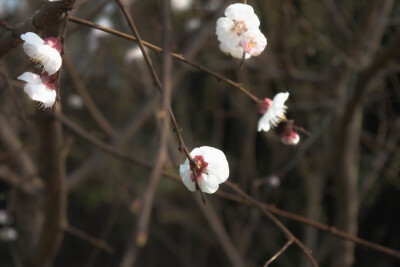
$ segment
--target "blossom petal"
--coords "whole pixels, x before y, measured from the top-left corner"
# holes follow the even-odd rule
[[[279,93],[275,95],[273,99],[273,103],[277,103],[278,105],[278,103],[282,105],[286,102],[289,96],[289,93],[287,92],[283,93]]]
[[[180,168],[179,170],[182,181],[187,188],[191,191],[193,192],[196,191],[195,184],[196,183],[192,182],[190,177],[192,172],[191,172],[188,159],[186,159],[186,160],[182,165],[181,163]]]
[[[200,179],[199,185],[202,191],[202,192],[210,194],[214,193],[218,190],[219,186],[218,183],[211,183],[208,181],[204,179],[202,179],[201,181]]]
[[[41,61],[42,64],[44,68],[48,73],[50,75],[52,75],[57,72],[60,68],[62,64],[62,60],[61,56],[57,50],[47,45],[42,45],[44,46],[39,47],[37,57],[32,56]]]
[[[240,59],[242,59],[244,51],[243,50],[241,47],[236,47],[232,49],[231,48],[230,54],[231,52],[232,57]],[[251,56],[250,54],[246,53],[245,58],[246,59],[250,58]]]
[[[34,73],[28,72],[26,72],[24,73],[18,77],[16,78],[23,81],[24,81],[28,83],[35,84],[40,84],[41,82],[41,80],[40,75]]]
[[[24,90],[29,96],[32,100],[38,101],[42,103],[45,108],[48,108],[53,106],[55,102],[56,96],[56,91],[54,90],[49,89],[43,84],[33,84],[27,83],[24,88]]]
[[[236,3],[228,6],[225,11],[225,16],[233,20],[241,20],[248,15],[254,13],[254,9],[249,5],[240,3]]]
[[[28,33],[23,34],[20,36],[22,40],[24,40],[27,44],[35,46],[40,46],[45,44],[44,40],[35,33],[31,32],[26,32]]]
[[[267,112],[259,119],[258,124],[258,131],[265,131],[265,132],[269,131],[271,127],[270,126],[270,115],[272,115],[267,113],[269,112]]]

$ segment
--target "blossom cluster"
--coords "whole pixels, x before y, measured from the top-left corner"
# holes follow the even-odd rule
[[[261,32],[259,28],[260,22],[252,7],[246,4],[236,3],[227,7],[225,11],[225,17],[218,18],[216,25],[216,32],[218,39],[220,42],[220,49],[225,53],[231,54],[233,57],[241,59],[245,52],[245,59],[249,58],[252,56],[257,56],[261,54],[267,45],[267,39]]]
[[[220,45],[220,49],[236,58],[247,58],[260,55],[267,45],[267,41],[265,37],[259,29],[260,22],[252,7],[246,4],[236,3],[227,7],[225,11],[225,16],[217,20],[216,32]],[[187,159],[180,167],[179,172],[185,186],[191,191],[201,190],[206,193],[213,193],[218,189],[219,185],[227,180],[229,176],[229,166],[226,157],[222,151],[212,147],[204,146],[195,149],[190,153],[191,159]],[[288,92],[279,93],[272,99],[266,98],[259,103],[259,111],[262,115],[258,123],[258,131],[262,131],[266,132],[273,128],[286,119],[285,115],[287,110],[285,103],[289,96]],[[284,131],[281,135],[281,140],[284,144],[291,145],[296,145],[300,139],[298,134],[294,131],[290,122],[287,122]]]
[[[58,72],[62,64],[62,46],[58,38],[51,37],[43,39],[33,32],[28,32],[20,36],[24,41],[23,48],[25,52],[37,65],[41,70],[40,74],[25,72],[17,78],[26,82],[24,89],[30,98],[41,103],[46,108],[51,107],[55,104]],[[220,45],[220,49],[236,58],[247,58],[260,55],[267,45],[267,40],[259,28],[260,22],[252,7],[246,4],[237,3],[226,7],[225,16],[217,20],[216,32]],[[180,167],[179,172],[185,186],[191,191],[201,190],[203,192],[211,194],[217,191],[220,184],[226,181],[229,176],[229,165],[225,155],[221,150],[206,145],[192,150],[189,157]],[[289,96],[288,92],[279,93],[272,99],[266,98],[259,103],[259,112],[263,115],[259,120],[257,130],[266,132],[273,128],[286,119],[285,115],[287,108],[285,104]],[[293,145],[299,143],[299,136],[293,129],[292,125],[287,122],[284,131],[281,136],[281,140],[284,144]],[[142,57],[141,51],[137,48],[133,48],[127,57],[127,61],[132,59]],[[96,34],[100,36],[101,32]]]
[[[41,74],[37,74],[30,72],[26,72],[19,76],[18,79],[26,82],[24,90],[32,100],[39,101],[44,108],[48,108],[54,105],[56,98],[56,92],[58,72],[62,64],[61,51],[62,53],[62,46],[58,38],[50,37],[43,40],[43,39],[33,32],[28,32],[21,35],[21,39],[24,40],[23,48],[25,52],[36,65],[38,67],[42,70]]]

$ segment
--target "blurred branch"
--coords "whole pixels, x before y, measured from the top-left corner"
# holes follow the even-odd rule
[[[384,146],[381,151],[378,152],[371,161],[371,169],[369,173],[363,178],[359,194],[360,203],[363,203],[369,192],[373,186],[374,186],[380,172],[389,158],[389,156],[393,153],[398,149],[397,144],[400,138],[400,119],[397,119],[393,124],[394,126],[391,133],[387,138],[386,144]]]
[[[68,225],[64,227],[64,230],[69,233],[89,243],[96,247],[101,249],[108,253],[108,254],[112,254],[114,251],[114,249],[108,244],[104,241],[93,237],[81,230],[74,227],[70,225]]]
[[[353,235],[340,230],[334,227],[317,222],[296,214],[283,210],[277,208],[273,205],[262,203],[261,204],[272,213],[284,218],[288,219],[313,227],[331,234],[344,239],[349,240],[361,246],[381,253],[392,257],[400,260],[400,251],[396,250],[380,245],[376,243],[365,240]],[[234,202],[251,206],[256,208],[256,206],[251,202],[240,197],[227,193],[221,191],[217,191],[216,195]],[[180,178],[178,177],[172,178],[170,174],[164,172],[164,175],[175,180]]]
[[[144,103],[142,107],[138,109],[133,111],[133,116],[131,120],[127,125],[120,133],[116,133],[113,139],[113,147],[115,151],[118,151],[118,148],[129,141],[129,139],[137,133],[142,125],[146,122],[150,115],[152,115],[155,107],[158,103],[159,95],[154,95],[151,99]],[[72,191],[79,187],[85,180],[92,176],[86,175],[90,172],[106,161],[106,155],[96,152],[93,156],[84,163],[76,170],[70,174],[67,180],[67,191]],[[86,132],[85,136],[90,138],[90,134]],[[78,127],[79,128],[76,124],[74,128]]]
[[[213,207],[209,203],[206,207],[197,197],[194,197],[197,204],[202,211],[204,215],[217,237],[217,238],[230,261],[232,266],[236,267],[245,266],[245,264],[240,256],[240,255],[229,236],[224,227],[222,223],[218,217]]]
[[[236,185],[228,181],[227,180],[224,184],[231,188],[234,191],[242,197],[244,198],[258,208],[285,234],[288,239],[293,241],[303,252],[307,257],[312,264],[314,266],[318,266],[318,263],[316,262],[308,248],[305,247],[303,243],[292,234],[274,215],[260,202],[259,202],[250,196],[241,189]]]
[[[339,29],[346,38],[347,39],[351,39],[352,35],[353,35],[344,18],[337,6],[335,2],[332,0],[325,0],[322,2],[326,5],[331,16],[337,25]]]
[[[158,147],[156,150],[156,154],[155,162],[151,170],[149,180],[142,196],[143,204],[140,209],[138,216],[136,233],[133,232],[124,253],[121,266],[128,267],[133,265],[137,256],[139,248],[147,245],[148,233],[148,229],[156,191],[159,183],[163,166],[167,157],[167,143],[169,132],[169,122],[170,116],[173,116],[170,106],[171,100],[171,74],[172,62],[170,53],[171,37],[170,39],[171,29],[171,25],[169,11],[169,1],[162,1],[163,27],[163,50],[167,52],[163,54],[162,69],[162,74],[163,82],[161,83],[153,67],[150,59],[147,54],[133,20],[125,6],[120,0],[116,0],[127,22],[133,33],[138,40],[138,43],[150,72],[155,86],[159,89],[162,95],[162,105],[159,112],[160,124],[160,137]]]
[[[115,149],[110,145],[103,142],[95,138],[71,121],[61,113],[56,113],[55,112],[54,117],[61,121],[63,124],[76,134],[91,144],[112,155],[116,157],[117,158],[146,167],[153,166],[148,163],[142,160],[135,157],[124,154],[120,152]]]
[[[271,212],[279,216],[310,226],[329,233],[344,239],[349,240],[361,246],[377,251],[395,258],[400,259],[400,252],[360,238],[337,229],[334,227],[323,224],[306,218],[299,215],[276,208],[274,205],[270,205],[262,203],[263,206]],[[243,204],[251,206],[256,207],[256,205],[248,200],[244,200],[242,197],[238,197],[231,194],[225,193],[221,191],[214,193],[218,196],[240,204]],[[176,181],[181,183],[181,178],[173,173],[172,175],[169,171],[165,170],[162,173],[162,175],[168,178]],[[137,163],[136,161],[132,161],[127,158],[120,158],[133,163]],[[148,168],[152,166],[148,164],[144,165],[140,164],[142,166]],[[97,140],[98,143],[102,141]],[[106,150],[104,151],[111,153]]]
[[[0,165],[0,180],[6,182],[24,192],[24,193],[33,195],[39,193],[44,188],[42,180],[36,177],[30,180],[26,180],[22,179],[19,175],[6,166],[2,165]]]
[[[115,134],[115,130],[109,122],[103,115],[99,109],[94,102],[83,83],[80,79],[78,74],[75,69],[69,56],[65,54],[63,64],[67,70],[69,74],[75,89],[77,93],[81,95],[83,100],[84,100],[85,106],[91,116],[100,128],[110,137],[111,137]]]
[[[21,103],[14,90],[9,81],[8,76],[7,74],[6,76],[5,70],[1,71],[0,72],[0,77],[1,75],[5,83],[6,87],[9,91],[16,105],[20,115],[26,127],[29,128],[29,124],[23,107],[22,107]]]
[[[30,259],[28,259],[29,266],[34,266],[41,267],[50,265],[60,248],[64,233],[63,228],[66,221],[66,202],[65,177],[65,163],[62,154],[63,140],[62,127],[61,123],[52,116],[50,110],[45,110],[39,114],[41,118],[40,132],[41,136],[41,152],[42,157],[41,161],[43,165],[43,177],[45,184],[44,199],[45,203],[44,211],[45,215],[40,238],[38,245]]]
[[[43,1],[43,7],[31,17],[26,21],[21,23],[14,26],[12,30],[8,29],[4,29],[0,27],[0,58],[8,52],[15,47],[19,45],[23,42],[19,35],[30,32],[40,33],[57,24],[63,21],[65,12],[72,9],[74,5],[76,0],[63,0],[61,1]]]

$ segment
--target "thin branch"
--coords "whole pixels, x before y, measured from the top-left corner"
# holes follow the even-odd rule
[[[218,81],[222,81],[231,86],[237,89],[246,95],[256,103],[257,103],[261,100],[252,94],[248,91],[239,83],[233,81],[214,71],[203,66],[186,59],[182,54],[171,53],[173,58],[191,66],[199,70],[207,73],[215,77]],[[73,17],[69,17],[69,21],[89,27],[107,32],[116,36],[122,37],[122,38],[139,43],[138,39],[135,37],[112,29],[93,23],[89,21]],[[143,45],[151,49],[157,53],[162,55],[163,51],[161,48],[147,42],[142,41]]]
[[[85,86],[79,77],[79,76],[75,69],[69,56],[65,56],[63,63],[67,71],[70,76],[72,83],[77,93],[82,96],[83,101],[84,99],[85,106],[91,116],[100,128],[109,136],[113,136],[115,133],[113,126],[109,122],[103,115],[99,108],[97,106],[88,92]]]
[[[40,192],[44,187],[43,181],[36,177],[30,180],[25,180],[6,166],[0,165],[0,180],[6,182],[22,191],[27,194],[34,195]]]
[[[400,259],[400,251],[392,249],[370,241],[362,239],[358,237],[340,230],[334,227],[320,223],[315,221],[293,213],[283,210],[277,208],[273,205],[262,203],[262,205],[272,213],[281,217],[301,223],[315,228],[324,231],[341,238],[347,240],[349,240],[365,248],[367,248],[395,258]],[[244,200],[242,197],[238,197],[234,195],[220,191],[217,191],[216,195],[234,202],[243,204],[255,207],[255,205],[247,200]],[[169,173],[164,173],[164,175],[171,178]],[[175,177],[174,180],[180,177]]]
[[[141,38],[137,30],[134,22],[128,11],[125,7],[120,0],[116,0],[120,8],[123,13],[126,20],[135,37],[143,55],[146,63],[153,79],[154,86],[157,87],[161,94],[165,93],[160,81],[154,69],[150,58],[148,55],[147,51],[144,46],[144,43]],[[191,156],[185,144],[181,134],[180,129],[178,125],[171,107],[169,107],[169,113],[173,126],[174,132],[176,135],[179,143],[179,147],[180,151],[184,153],[188,159],[190,163],[193,168],[197,168],[196,162]],[[200,193],[202,199],[205,204],[205,199],[200,187],[198,183],[198,180],[194,171],[193,172],[195,177],[195,181],[196,187]],[[161,48],[159,48],[160,52],[163,51]]]
[[[39,242],[34,252],[27,262],[29,266],[36,266],[38,267],[50,265],[57,253],[61,245],[64,235],[63,226],[66,220],[66,204],[67,200],[65,186],[65,162],[62,156],[63,140],[62,124],[52,116],[51,109],[39,112],[40,120],[41,153],[42,157],[40,161],[42,165],[43,173],[43,179],[45,184],[44,197],[44,213],[45,217],[43,223]]]
[[[160,126],[160,138],[158,147],[156,151],[156,156],[155,163],[152,169],[147,186],[143,194],[143,203],[138,218],[137,232],[136,236],[137,240],[131,240],[136,244],[144,245],[147,241],[148,231],[155,194],[158,186],[164,164],[167,158],[167,143],[169,136],[169,127],[171,95],[171,82],[172,62],[170,52],[171,40],[170,36],[172,27],[171,24],[169,10],[169,1],[164,0],[162,4],[163,16],[163,50],[167,52],[163,54],[162,69],[162,86],[163,90],[162,95],[162,104],[159,116],[161,121]],[[128,22],[132,21],[131,27],[134,27],[133,21],[129,16],[126,9],[121,2],[118,0],[117,1],[124,13],[125,17]],[[157,79],[154,70],[151,65],[148,65],[151,70],[152,75],[155,80]]]
[[[55,117],[59,120],[72,131],[80,137],[82,138],[91,144],[112,155],[120,159],[146,167],[153,166],[148,163],[142,160],[135,157],[124,154],[120,152],[115,149],[110,145],[103,142],[93,137],[77,125],[71,121],[61,113],[55,113],[54,116]]]
[[[5,83],[6,87],[9,91],[16,105],[19,112],[19,114],[22,119],[24,123],[27,128],[30,128],[24,109],[22,106],[22,105],[14,90],[9,81],[7,76],[4,72],[0,71],[0,75],[1,75]]]
[[[312,256],[310,250],[304,246],[304,244],[291,233],[274,215],[259,202],[250,196],[241,189],[236,185],[228,181],[224,183],[224,184],[231,188],[233,190],[238,194],[250,202],[255,206],[261,210],[276,226],[284,233],[289,240],[293,240],[293,241],[303,252],[307,257],[312,264],[312,265],[316,267],[319,265],[318,264]]]
[[[281,217],[285,218],[310,226],[344,239],[349,240],[361,246],[395,258],[400,259],[400,251],[395,250],[361,238],[337,229],[334,227],[317,222],[296,214],[279,209],[272,205],[262,203],[260,204],[272,213]],[[124,155],[113,148],[110,151],[102,148],[102,146],[110,146],[105,143],[95,138],[91,137],[95,141],[91,144],[102,144],[99,146],[95,145],[95,146],[116,157],[134,164],[138,164],[146,168],[151,168],[152,165],[148,163],[139,163],[135,160],[130,159],[129,156]],[[217,191],[215,195],[234,202],[251,206],[256,207],[253,203],[240,197],[221,191]],[[181,183],[181,178],[167,170],[162,171],[163,176]],[[73,131],[80,136],[82,130],[84,136],[89,134],[80,128],[78,126],[79,132]],[[68,127],[73,125],[73,128],[78,127],[74,123],[65,125]],[[122,158],[116,155],[123,155]]]
[[[268,266],[280,256],[293,242],[293,240],[288,240],[286,244],[270,259],[265,263],[264,267],[267,267]]]
[[[231,262],[231,266],[240,267],[245,265],[238,251],[234,245],[226,230],[225,229],[223,224],[218,217],[214,209],[211,205],[204,206],[204,205],[199,199],[195,197],[195,200],[210,225],[222,247],[225,252],[226,256],[228,257]]]
[[[63,229],[67,232],[91,244],[96,247],[101,249],[110,254],[114,253],[114,249],[108,244],[104,241],[93,237],[81,230],[74,227],[70,225],[68,225]]]

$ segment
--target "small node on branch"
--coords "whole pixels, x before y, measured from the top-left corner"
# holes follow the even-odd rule
[[[146,233],[141,232],[139,233],[138,234],[136,239],[136,243],[138,247],[143,247],[147,244],[148,236]]]
[[[0,26],[1,26],[7,29],[8,30],[12,31],[12,32],[14,31],[14,27],[13,27],[9,25],[8,25],[7,21],[3,20],[0,22]]]

